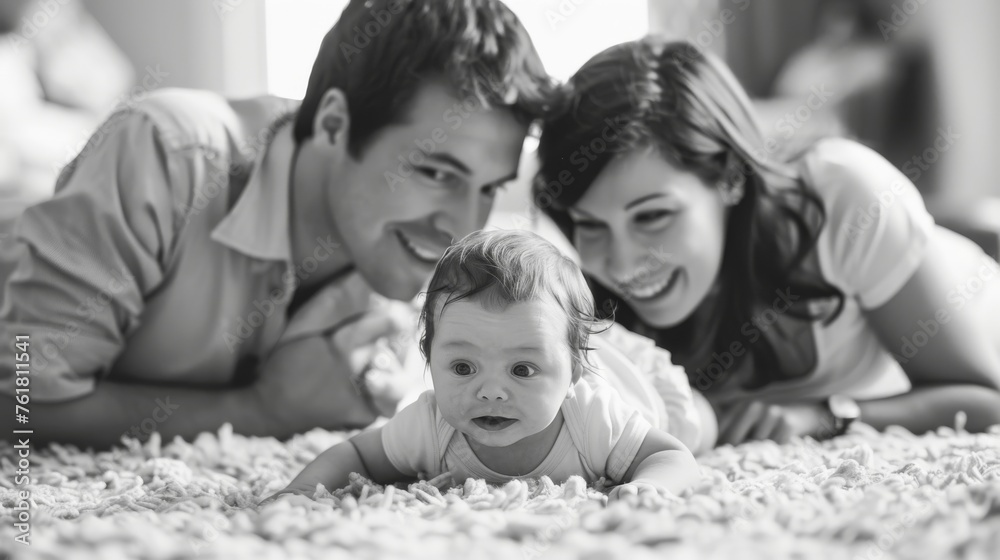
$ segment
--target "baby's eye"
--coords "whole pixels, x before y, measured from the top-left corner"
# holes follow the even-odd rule
[[[517,364],[512,368],[511,372],[514,376],[519,377],[530,377],[538,371],[534,367],[527,364]]]
[[[464,362],[460,362],[453,365],[452,368],[455,373],[460,376],[466,376],[470,375],[474,373],[474,368],[468,363]]]

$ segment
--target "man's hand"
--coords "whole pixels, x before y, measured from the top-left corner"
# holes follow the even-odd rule
[[[291,341],[276,348],[262,365],[261,374],[252,390],[258,408],[275,428],[274,433],[287,436],[317,427],[332,429],[364,428],[376,419],[377,415],[357,392],[350,380],[350,367],[347,361],[332,345],[329,335],[317,335]]]
[[[406,303],[389,301],[348,326],[337,331],[331,339],[338,352],[347,357],[352,372],[358,374],[357,381],[381,416],[393,417],[400,401],[408,394],[421,392],[425,389],[419,373],[420,367],[418,363],[408,363],[405,368],[403,362],[408,351],[417,349],[417,326],[418,314],[414,308]]]
[[[780,405],[769,404],[759,401],[748,401],[734,404],[719,414],[719,433],[718,444],[730,444],[735,445],[751,440],[771,439],[780,444],[786,443],[794,436],[811,436],[821,438],[833,435],[833,419],[824,404],[816,403]]]
[[[319,334],[287,342],[277,347],[262,365],[260,378],[253,388],[261,410],[279,427],[279,432],[290,434],[318,427],[333,429],[361,428],[369,425],[382,413],[394,407],[391,392],[372,392],[373,402],[369,402],[351,379],[374,359],[372,347],[378,339],[402,337],[407,329],[412,335],[415,324],[406,324],[396,304],[385,304],[340,327],[333,334]],[[400,368],[398,360],[380,359],[379,371],[389,370],[389,380],[398,375],[392,368]]]

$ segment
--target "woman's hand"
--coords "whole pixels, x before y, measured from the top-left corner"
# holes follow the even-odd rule
[[[812,436],[820,439],[834,435],[834,421],[826,406],[821,403],[775,405],[757,401],[746,401],[728,407],[719,414],[719,430],[718,445],[727,444],[735,445],[751,440],[760,440],[769,439],[781,444],[788,442],[794,436]]]

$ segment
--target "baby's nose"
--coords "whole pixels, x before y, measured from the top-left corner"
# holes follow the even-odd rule
[[[498,400],[507,400],[508,396],[506,391],[500,384],[492,383],[485,383],[479,390],[477,396],[478,399],[489,401]]]

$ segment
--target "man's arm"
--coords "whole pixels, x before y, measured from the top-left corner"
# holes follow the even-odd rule
[[[328,339],[331,335],[320,334],[287,343],[274,350],[261,366],[259,378],[253,385],[241,388],[195,388],[172,385],[131,384],[99,380],[92,392],[75,400],[43,403],[33,399],[27,404],[30,425],[15,424],[15,400],[10,395],[0,395],[0,438],[11,438],[13,429],[34,429],[33,443],[57,442],[105,448],[118,443],[122,435],[144,436],[155,430],[168,440],[178,435],[189,440],[203,431],[213,431],[226,422],[231,423],[235,432],[246,435],[285,438],[314,428],[349,429],[367,427],[378,415],[357,392],[350,379],[350,364]]]
[[[252,388],[221,390],[195,389],[161,385],[139,385],[102,382],[88,395],[69,401],[53,403],[28,402],[29,424],[15,424],[15,400],[10,395],[0,395],[0,439],[17,438],[11,430],[32,429],[31,442],[36,445],[54,442],[75,444],[81,447],[107,448],[119,443],[124,434],[144,439],[155,430],[168,440],[178,436],[190,440],[203,431],[216,429],[228,421],[238,433],[262,436],[288,436],[262,412],[264,405]]]

